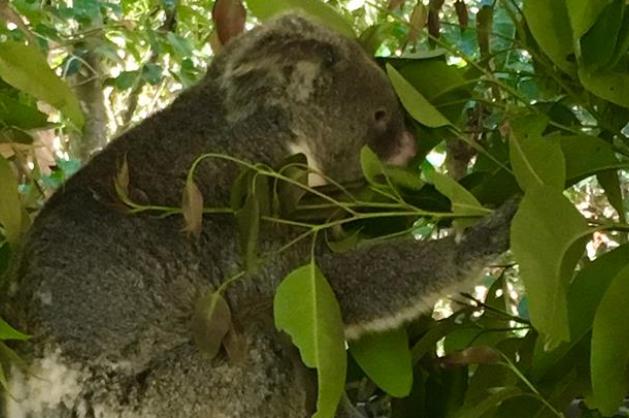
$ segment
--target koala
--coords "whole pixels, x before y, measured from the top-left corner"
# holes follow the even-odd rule
[[[170,106],[154,115],[110,143],[47,201],[26,238],[6,300],[2,304],[2,316],[34,338],[19,348],[29,370],[12,368],[3,408],[6,418],[307,418],[313,414],[313,381],[291,346],[274,328],[268,306],[282,277],[309,259],[310,245],[293,247],[272,263],[262,264],[251,276],[228,287],[224,297],[240,321],[245,360],[233,363],[224,354],[208,360],[192,342],[190,326],[195,300],[243,268],[234,218],[227,214],[207,215],[197,240],[183,234],[181,216],[160,217],[149,213],[131,214],[121,209],[113,179],[125,160],[129,170],[129,194],[141,202],[178,207],[191,163],[202,153],[214,152],[275,166],[293,153],[304,152],[311,167],[340,182],[361,178],[359,153],[366,144],[385,162],[404,166],[414,154],[414,139],[405,129],[403,112],[385,74],[354,42],[301,16],[289,13],[234,39],[214,59],[204,79],[178,97]],[[349,340],[365,333],[398,327],[430,309],[435,299],[454,289],[508,247],[508,228],[514,208],[502,208],[466,231],[458,241],[451,237],[431,241],[397,240],[336,254],[321,246],[316,259],[338,298]],[[194,178],[208,206],[225,207],[240,168],[228,161],[208,160],[200,164]],[[273,225],[260,234],[261,248],[280,248],[295,232],[291,227]],[[309,180],[314,186],[324,180],[315,174]]]

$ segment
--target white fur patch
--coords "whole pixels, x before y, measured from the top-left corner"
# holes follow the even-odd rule
[[[6,404],[6,418],[15,418],[45,417],[44,412],[48,409],[54,409],[61,405],[66,405],[71,409],[80,393],[84,378],[83,374],[77,366],[65,363],[61,358],[59,351],[54,351],[35,361],[29,369],[28,375],[14,368],[12,372],[8,387],[8,392],[5,396]]]
[[[419,297],[415,304],[399,311],[395,315],[387,317],[382,317],[369,322],[352,324],[345,327],[345,336],[347,340],[354,340],[358,339],[365,334],[382,332],[398,328],[407,323],[430,311],[438,300],[450,294],[456,293],[477,279],[480,271],[470,272],[470,276],[467,280],[454,284],[440,292],[436,292]]]
[[[319,72],[319,65],[313,62],[305,61],[301,61],[296,63],[294,70],[291,75],[291,78],[287,90],[289,94],[295,101],[303,103],[309,101],[308,100],[315,90],[315,80],[317,79]]]
[[[307,160],[308,165],[312,171],[309,172],[308,179],[308,186],[313,187],[320,186],[326,184],[325,178],[317,173],[322,173],[320,165],[310,147],[307,140],[301,138],[295,143],[288,144],[288,150],[290,154],[296,154],[301,153],[305,155]]]

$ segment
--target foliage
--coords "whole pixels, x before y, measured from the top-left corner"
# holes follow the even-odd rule
[[[81,86],[95,79],[106,93],[109,137],[115,135],[156,108],[167,104],[178,90],[199,80],[210,55],[245,25],[296,7],[347,35],[355,36],[383,65],[409,117],[409,127],[417,133],[419,153],[408,171],[386,167],[367,148],[361,155],[367,187],[349,194],[329,179],[334,192],[327,194],[306,186],[308,170],[298,156],[279,169],[214,154],[201,155],[190,171],[179,208],[160,208],[136,204],[125,194],[129,168],[121,167],[115,187],[131,212],[156,211],[184,217],[187,232],[198,235],[204,214],[232,213],[236,216],[246,268],[198,302],[195,319],[199,345],[212,357],[228,338],[231,318],[220,292],[278,254],[261,254],[256,241],[264,222],[284,223],[306,229],[299,241],[325,235],[334,251],[348,250],[364,242],[408,234],[425,237],[454,220],[460,229],[517,193],[525,194],[512,226],[512,258],[487,270],[485,293],[461,295],[401,329],[350,343],[349,359],[344,350],[338,305],[314,259],[288,276],[278,290],[275,303],[276,324],[292,336],[306,364],[319,370],[318,417],[331,417],[344,387],[353,403],[371,416],[412,417],[561,417],[577,399],[583,417],[615,416],[628,390],[627,310],[629,250],[626,234],[629,152],[629,10],[624,0],[541,0],[455,1],[369,0],[357,8],[354,1],[334,0],[247,1],[244,9],[239,1],[122,1],[76,0],[72,2],[0,1],[0,124],[0,275],[9,271],[9,258],[43,200],[77,169],[79,155],[73,151],[85,118],[85,135],[96,114],[80,112]],[[227,208],[206,208],[194,180],[195,165],[205,158],[228,158],[244,167]],[[0,321],[0,340],[22,340],[27,338]],[[8,347],[0,341],[0,365],[17,360]],[[305,301],[298,315],[286,313],[295,300]],[[314,201],[319,219],[311,219]]]

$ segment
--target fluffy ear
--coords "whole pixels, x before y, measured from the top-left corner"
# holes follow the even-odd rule
[[[324,80],[324,70],[335,63],[335,54],[331,45],[314,40],[296,40],[285,39],[276,42],[272,39],[266,38],[267,42],[257,50],[237,61],[228,62],[226,70],[221,81],[221,86],[226,95],[226,104],[228,108],[228,120],[235,121],[246,117],[255,111],[258,105],[301,103],[307,102]]]
[[[220,82],[222,89],[225,93],[228,119],[233,122],[243,119],[255,112],[259,105],[279,105],[291,103],[305,103],[311,98],[315,91],[325,83],[326,71],[333,67],[341,53],[342,46],[333,44],[333,34],[301,17],[294,15],[285,15],[266,27],[262,27],[254,36],[248,36],[246,44],[229,50],[224,58],[224,68]]]

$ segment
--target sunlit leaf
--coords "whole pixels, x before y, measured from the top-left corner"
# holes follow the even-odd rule
[[[302,360],[306,366],[317,369],[318,385],[317,411],[313,418],[333,418],[344,389],[347,360],[345,351],[344,334],[340,309],[332,289],[313,260],[310,264],[300,267],[288,275],[278,287],[274,301],[274,314],[276,327],[290,335],[294,344],[299,348]]]
[[[354,31],[350,23],[333,8],[322,1],[318,0],[278,0],[274,1],[262,0],[246,0],[248,8],[254,16],[263,21],[265,21],[281,13],[293,10],[301,11],[310,17],[315,19],[320,23],[342,34],[351,38],[355,37]]]
[[[570,21],[575,39],[577,39],[587,32],[594,23],[601,12],[609,2],[609,0],[565,0]]]
[[[152,85],[158,85],[162,79],[162,74],[163,70],[161,66],[151,63],[147,63],[143,65],[141,75],[143,80],[147,82]]]
[[[84,119],[78,100],[65,82],[60,79],[50,68],[44,56],[34,47],[11,41],[0,43],[0,77],[12,86],[48,103],[61,111],[79,128],[83,127]]]
[[[541,48],[556,65],[565,72],[570,74],[575,72],[576,68],[574,60],[573,38],[565,0],[555,0],[551,1],[543,0],[526,0],[523,4],[523,12],[528,26],[533,36]]]
[[[629,163],[624,163],[619,161],[611,144],[597,137],[583,135],[579,136],[561,136],[548,139],[557,140],[565,157],[566,167],[566,176],[569,181],[575,182],[591,175],[601,172],[624,167],[629,167]]]
[[[173,50],[179,57],[184,58],[189,57],[193,55],[193,49],[190,41],[172,32],[169,32],[165,35],[168,41]]]
[[[350,342],[350,353],[372,381],[391,396],[400,397],[408,396],[413,382],[413,375],[411,355],[408,344],[408,338],[404,328],[388,331],[389,332],[368,334],[355,341]]]
[[[23,222],[22,218],[23,214],[18,189],[17,181],[11,167],[8,162],[0,156],[0,224],[4,227],[5,235],[10,244],[14,244],[18,242],[22,233]]]
[[[629,382],[627,378],[627,370],[629,362],[629,305],[626,301],[629,294],[629,265],[627,265],[614,278],[602,299],[594,318],[592,333],[591,357],[592,393],[591,403],[606,416],[611,416],[617,411],[629,390]]]
[[[393,86],[404,107],[415,120],[429,127],[437,127],[450,125],[449,121],[418,91],[390,64],[386,64],[386,69]]]
[[[588,229],[587,224],[582,216],[572,204],[555,187],[534,185],[528,188],[512,223],[511,232],[511,248],[519,264],[521,276],[526,288],[529,301],[530,318],[536,329],[545,334],[550,347],[570,338],[567,304],[567,290],[576,264],[583,252]]]
[[[138,80],[140,75],[139,71],[123,71],[113,80],[113,84],[118,90],[123,91],[132,88]]]
[[[6,322],[0,318],[0,340],[26,340],[31,337],[16,330],[12,327]]]
[[[532,187],[540,187],[544,185],[551,186],[558,190],[563,190],[565,186],[566,176],[565,160],[560,146],[557,142],[538,136],[533,130],[531,133],[514,130],[510,136],[509,153],[511,162],[516,179],[521,188],[525,191]]]
[[[452,211],[457,214],[475,216],[484,216],[492,211],[484,208],[476,198],[466,189],[452,178],[446,175],[434,171],[426,174],[426,177],[434,184],[438,191],[450,199],[452,206]]]

